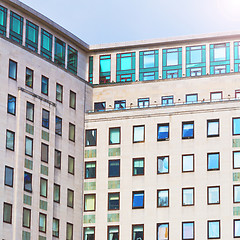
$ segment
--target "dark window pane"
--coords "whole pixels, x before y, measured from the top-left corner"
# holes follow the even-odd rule
[[[29,156],[33,156],[33,139],[28,137],[26,137],[25,140],[25,154]]]
[[[57,116],[56,115],[56,120],[55,133],[61,136],[62,134],[62,118],[61,118]]]
[[[3,206],[3,222],[11,224],[12,222],[12,204],[6,203],[4,203]]]
[[[91,130],[86,130],[86,137],[85,135],[86,139],[85,142],[85,146],[96,146],[96,144],[97,130],[95,129]]]
[[[85,162],[85,176],[86,180],[88,178],[96,178],[96,162]]]
[[[7,112],[14,115],[16,114],[16,97],[12,96],[13,95],[8,95],[8,101]]]
[[[44,127],[48,129],[49,129],[49,111],[48,111],[44,109],[42,111],[42,127]]]
[[[106,103],[104,102],[95,102],[94,105],[94,111],[104,111],[106,107]]]
[[[6,148],[11,150],[14,151],[15,143],[15,133],[9,130],[7,130],[6,133]]]
[[[9,60],[9,78],[11,78],[15,80],[17,79],[17,63],[15,61]]]
[[[138,175],[144,175],[144,158],[141,158],[137,159],[133,159],[133,176]]]
[[[41,88],[41,92],[46,95],[48,95],[48,87],[49,79],[47,77],[43,76],[42,77]]]
[[[34,120],[34,104],[33,104],[29,102],[27,102],[26,109],[26,119],[33,122]]]
[[[55,167],[59,169],[61,168],[61,152],[57,150],[55,150]]]
[[[24,191],[32,192],[32,174],[27,172],[24,172]]]
[[[119,208],[119,193],[109,193],[108,196],[108,210],[118,210]]]
[[[120,175],[120,160],[109,160],[109,177],[119,177]]]
[[[56,86],[56,100],[60,102],[62,102],[63,98],[63,86],[57,83]]]
[[[48,162],[48,158],[49,152],[48,154],[49,150],[49,146],[43,143],[41,143],[41,161]]]
[[[126,100],[118,100],[120,101],[115,101],[114,104],[114,109],[117,110],[125,109],[126,107]]]
[[[71,108],[76,109],[76,93],[72,91],[70,91],[70,100],[69,105]]]
[[[5,166],[5,180],[4,182],[6,186],[14,187],[13,186],[13,179],[14,169],[10,167]]]

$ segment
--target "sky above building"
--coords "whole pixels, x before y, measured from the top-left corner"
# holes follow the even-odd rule
[[[101,0],[103,1],[95,0],[21,0],[21,1],[44,15],[68,30],[87,43],[92,44],[108,43],[171,37],[176,36],[191,35],[207,33],[240,31],[240,0],[203,0],[199,1],[195,0]]]

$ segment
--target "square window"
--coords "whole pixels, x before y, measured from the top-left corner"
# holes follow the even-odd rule
[[[39,232],[47,233],[46,232],[46,227],[47,215],[42,213],[39,213]]]
[[[56,119],[55,132],[57,135],[62,136],[62,118],[61,118],[57,116],[56,115]]]
[[[240,201],[240,185],[234,185],[233,188],[233,193],[234,197],[233,202],[235,203],[239,203]]]
[[[188,154],[190,155],[182,155],[182,172],[194,172],[194,155],[192,154]]]
[[[234,219],[234,238],[240,238],[240,220],[238,219]]]
[[[94,111],[105,111],[106,107],[106,102],[95,102],[94,105]]]
[[[84,197],[84,210],[85,212],[90,211],[95,211],[96,207],[96,194],[85,194]]]
[[[32,122],[34,121],[34,104],[33,104],[29,102],[27,102],[26,107],[26,119]]]
[[[182,139],[189,139],[194,138],[194,122],[192,121],[190,122],[182,122]]]
[[[73,109],[76,109],[76,93],[70,90],[70,94],[69,107]]]
[[[108,240],[119,240],[119,226],[108,226]]]
[[[169,223],[158,223],[157,226],[157,240],[169,240]]]
[[[214,51],[213,52],[214,61],[222,61],[226,60],[226,52],[227,50],[225,42],[224,44],[214,44],[213,47]]]
[[[108,193],[108,210],[119,210],[120,202],[120,194],[118,193]]]
[[[143,125],[139,126],[133,126],[133,143],[137,143],[144,142],[145,140],[145,126]]]
[[[240,118],[233,118],[232,122],[233,126],[232,131],[233,135],[240,135]]]
[[[57,83],[56,86],[56,100],[62,103],[63,99],[63,86]]]
[[[132,193],[132,208],[135,209],[140,208],[144,208],[144,191],[135,191],[133,192]]]
[[[25,140],[25,155],[32,157],[33,155],[33,139],[28,137],[26,137]]]
[[[60,185],[56,184],[54,184],[54,191],[53,198],[54,202],[60,203]]]
[[[182,206],[190,206],[194,205],[194,188],[183,188],[182,191]]]
[[[109,128],[109,145],[120,144],[120,127],[115,127],[117,128]]]
[[[144,158],[137,158],[133,159],[133,176],[142,175],[144,175]]]
[[[120,160],[109,160],[108,176],[109,177],[120,177]]]
[[[216,119],[212,120],[207,120],[207,137],[215,137],[219,136],[219,119]]]
[[[26,74],[25,85],[31,88],[33,88],[33,70],[32,70],[28,68],[26,68]]]
[[[173,96],[163,96],[162,99],[162,106],[173,105],[174,104],[173,100]]]
[[[140,108],[149,107],[149,98],[139,98],[138,101],[138,107]]]
[[[9,60],[9,78],[14,79],[12,80],[17,80],[17,62],[13,61],[14,60]]]
[[[117,100],[119,101],[114,101],[114,109],[117,110],[121,110],[126,108],[126,100]]]
[[[208,221],[208,239],[220,239],[220,220],[215,220],[217,221]]]
[[[54,163],[55,161],[54,167],[55,165],[55,168],[61,169],[61,151],[55,149],[55,160]]]
[[[73,240],[73,224],[67,222],[66,236],[66,240]]]
[[[90,130],[86,130],[85,133],[85,144],[86,148],[88,146],[96,146],[97,144],[97,129],[92,129]]]
[[[59,238],[59,219],[53,218],[53,223],[52,236],[58,238]]]
[[[6,149],[8,149],[14,151],[15,145],[15,132],[13,132],[9,130],[7,130],[6,133]]]
[[[42,75],[41,86],[41,93],[46,94],[44,95],[48,95],[48,88],[49,82],[49,78],[46,77]]]
[[[69,123],[69,140],[73,141],[74,143],[75,141],[75,125],[71,123]]]
[[[187,94],[186,97],[186,102],[187,104],[196,103],[198,102],[198,94]]]
[[[48,162],[49,150],[49,146],[47,144],[41,143],[41,161],[46,162]]]
[[[75,169],[75,158],[71,156],[68,156],[68,173],[72,174],[73,175],[74,175]]]
[[[167,156],[161,156],[163,157],[158,157],[157,160],[157,174],[160,174],[169,173],[169,157]]]
[[[208,193],[208,204],[220,204],[220,188],[219,186],[215,186],[213,187],[207,187]]]
[[[26,208],[23,208],[23,221],[22,226],[28,228],[30,228],[31,224],[31,210]]]
[[[237,169],[240,168],[240,151],[237,151],[233,152],[233,169]]]
[[[157,207],[169,207],[169,190],[167,189],[163,189],[165,190],[158,190],[157,193]]]
[[[182,239],[185,240],[194,240],[194,222],[183,222],[182,225]]]
[[[6,186],[13,187],[13,183],[14,169],[10,167],[6,166],[5,167],[5,174],[4,183]]]
[[[210,95],[210,100],[213,101],[218,101],[222,100],[222,92],[211,92]]]
[[[3,207],[3,222],[7,223],[12,224],[12,204],[11,204],[4,202]]]
[[[220,154],[218,153],[208,153],[208,170],[220,170],[220,166],[219,162],[220,160]]]
[[[8,99],[7,112],[13,115],[17,114],[16,113],[16,97],[12,96],[13,95],[8,94]]]
[[[32,192],[32,174],[27,172],[24,172],[24,191],[31,192]]]
[[[48,180],[43,178],[40,178],[40,196],[47,198],[48,183]]]
[[[133,225],[132,228],[132,240],[144,240],[144,225]]]
[[[50,112],[44,109],[42,111],[42,127],[49,129],[49,116],[50,114],[48,113]]]
[[[93,227],[85,227],[84,230],[84,240],[95,240],[95,228]],[[111,240],[113,240],[112,238]]]
[[[97,178],[96,177],[96,162],[85,162],[85,179]]]
[[[74,206],[74,191],[70,189],[67,189],[67,206],[73,208]]]
[[[157,127],[158,128],[157,131],[157,140],[160,141],[169,140],[169,123],[164,123],[166,124],[158,124]]]

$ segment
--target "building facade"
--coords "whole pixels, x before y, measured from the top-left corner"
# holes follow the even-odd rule
[[[0,162],[0,238],[7,240],[51,239],[116,240],[125,239],[138,240],[235,239],[240,238],[240,83],[240,33],[213,34],[187,37],[97,45],[90,46],[52,21],[17,0],[0,0],[0,66],[1,80],[0,109],[1,113]]]

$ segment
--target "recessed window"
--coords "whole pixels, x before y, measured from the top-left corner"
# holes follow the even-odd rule
[[[186,102],[187,104],[196,103],[198,102],[198,94],[187,94],[186,97]]]
[[[237,151],[233,152],[233,169],[237,169],[240,168],[240,151]]]
[[[85,135],[85,144],[86,148],[88,146],[96,146],[97,144],[97,131],[96,129],[92,129],[90,130],[86,130]]]
[[[105,111],[106,107],[106,102],[95,102],[94,105],[94,111],[98,111],[96,112],[101,111]]]
[[[60,185],[56,184],[54,184],[54,189],[53,198],[54,202],[60,203]]]
[[[169,223],[158,223],[157,226],[157,240],[169,240]]]
[[[182,239],[185,240],[194,240],[194,222],[183,222],[182,225]]]
[[[173,105],[174,104],[173,97],[174,96],[162,96],[162,106]]]
[[[220,204],[220,187],[218,186],[214,186],[212,187],[207,187],[208,195],[208,204]]]
[[[232,122],[233,120],[233,126],[232,131],[233,135],[240,135],[240,118],[233,118]]]
[[[55,168],[61,169],[61,151],[55,149],[55,155],[54,164]]]
[[[47,192],[48,188],[48,180],[43,178],[40,178],[40,196],[47,198],[47,194],[48,190]]]
[[[42,127],[49,129],[49,115],[50,117],[49,111],[48,111],[44,109],[42,111]]]
[[[42,75],[41,88],[41,92],[46,95],[48,95],[48,90],[49,78],[46,77]]]
[[[7,130],[6,133],[6,149],[8,149],[14,151],[15,145],[15,133],[13,131]]]
[[[210,95],[210,100],[213,101],[218,101],[222,100],[222,92],[211,92]]]
[[[139,98],[138,101],[138,107],[141,108],[148,107],[149,105],[149,98]]]
[[[167,156],[161,156],[163,157],[158,157],[157,160],[158,161],[157,164],[157,172],[158,174],[162,174],[169,173],[169,157]]]
[[[23,17],[22,17],[15,13],[11,11],[10,12],[10,29],[9,38],[16,42],[20,44],[22,44],[23,32]]]
[[[56,115],[56,119],[55,132],[57,135],[62,136],[62,118],[61,118],[57,116]]]
[[[207,158],[208,156],[208,170],[219,170],[220,168],[220,163],[219,165],[220,158],[220,154],[218,153],[208,153]]]
[[[182,139],[189,139],[194,138],[194,122],[192,121],[190,122],[182,122]]]
[[[52,34],[49,33],[43,29],[41,29],[41,55],[51,60],[52,58],[52,38],[53,38]]]
[[[7,16],[7,12],[8,12],[7,8],[6,8],[2,6],[0,6],[0,16],[1,20],[0,25],[1,26],[0,29],[0,34],[6,36],[6,32]]]
[[[74,191],[70,189],[67,189],[67,206],[73,208],[74,206]]]
[[[238,219],[234,219],[234,238],[240,238],[240,220]]]
[[[240,185],[234,185],[233,188],[233,193],[234,197],[233,202],[236,203],[240,203]]]
[[[67,222],[66,235],[66,239],[69,240],[73,240],[73,224]]]
[[[192,154],[188,154],[190,155],[182,155],[182,172],[193,172],[194,170],[194,155]]]
[[[168,207],[169,205],[169,190],[167,189],[163,189],[165,190],[158,190],[157,193],[157,207]]]
[[[77,68],[78,58],[78,54],[77,50],[76,50],[70,46],[68,44],[68,52],[66,53],[68,53],[67,57],[68,55],[67,64],[67,69],[71,72],[75,74],[77,74]]]
[[[121,110],[126,108],[126,100],[117,100],[119,101],[114,101],[114,109],[117,110]]]
[[[25,140],[25,155],[32,157],[33,155],[33,139],[28,137],[26,137]]]
[[[29,102],[27,102],[26,107],[26,119],[32,122],[34,121],[34,104],[33,104]]]
[[[32,192],[32,174],[27,172],[24,172],[24,191],[31,192]]]
[[[115,127],[117,128],[109,128],[109,145],[120,144],[120,127]]]
[[[75,169],[75,158],[71,156],[68,156],[68,173],[72,174],[73,175],[74,175]]]
[[[64,101],[63,100],[63,86],[57,83],[56,86],[56,100],[60,102]]]
[[[133,176],[142,175],[144,175],[144,158],[137,158],[133,159]]]
[[[96,178],[96,163],[95,161],[93,162],[85,162],[85,179]]]
[[[48,162],[49,150],[49,146],[47,144],[41,143],[41,161],[46,162]]]
[[[70,94],[69,107],[73,109],[76,109],[76,93],[70,90]]]
[[[93,227],[85,227],[84,230],[84,240],[95,240],[95,228]],[[111,240],[113,240],[112,238]]]
[[[132,228],[132,240],[144,240],[144,225],[133,225]]]
[[[31,210],[26,208],[23,208],[23,221],[22,226],[28,228],[32,227],[31,226]]]
[[[135,209],[140,208],[144,208],[144,191],[134,191],[132,194],[132,208]]]
[[[46,232],[46,227],[47,215],[42,213],[39,213],[39,232],[47,233]]]
[[[9,78],[14,79],[12,80],[17,80],[17,62],[13,61],[14,60],[9,60]]]
[[[108,226],[108,240],[119,240],[119,226]]]
[[[135,143],[144,142],[145,140],[145,126],[143,125],[139,126],[133,126],[133,143]]]
[[[219,136],[219,119],[215,119],[213,120],[207,120],[207,136],[210,137],[215,137]]]
[[[7,223],[12,224],[12,204],[11,204],[4,202],[3,207],[3,222]]]
[[[8,99],[7,112],[13,115],[17,114],[16,113],[16,97],[12,96],[13,95],[8,94]]]
[[[163,124],[158,124],[157,127],[157,140],[160,141],[169,140],[169,123],[165,123]]]
[[[96,205],[96,195],[94,194],[85,194],[84,197],[84,210],[85,212],[90,211],[95,211]]]
[[[118,193],[109,193],[108,196],[108,210],[119,210],[120,202],[120,194]]]
[[[108,176],[109,177],[120,177],[120,160],[109,160]]]
[[[58,65],[62,67],[65,67],[65,55],[66,43],[55,37],[55,49],[54,62]]]
[[[28,68],[26,68],[26,74],[25,85],[31,88],[33,88],[33,70],[32,70]]]
[[[38,42],[39,28],[38,26],[27,20],[26,21],[26,39],[25,46],[33,51],[37,52],[38,50]]]
[[[10,167],[6,166],[5,167],[5,174],[4,183],[6,186],[13,187],[13,183],[14,169]]]
[[[190,206],[194,205],[194,188],[183,188],[182,191],[182,206]]]
[[[52,232],[52,236],[58,238],[59,238],[59,219],[53,218],[53,222],[52,229],[53,227]]]
[[[214,221],[208,221],[208,239],[220,239],[220,220],[216,220]]]
[[[73,141],[74,143],[75,141],[75,125],[71,123],[69,123],[69,140]]]

